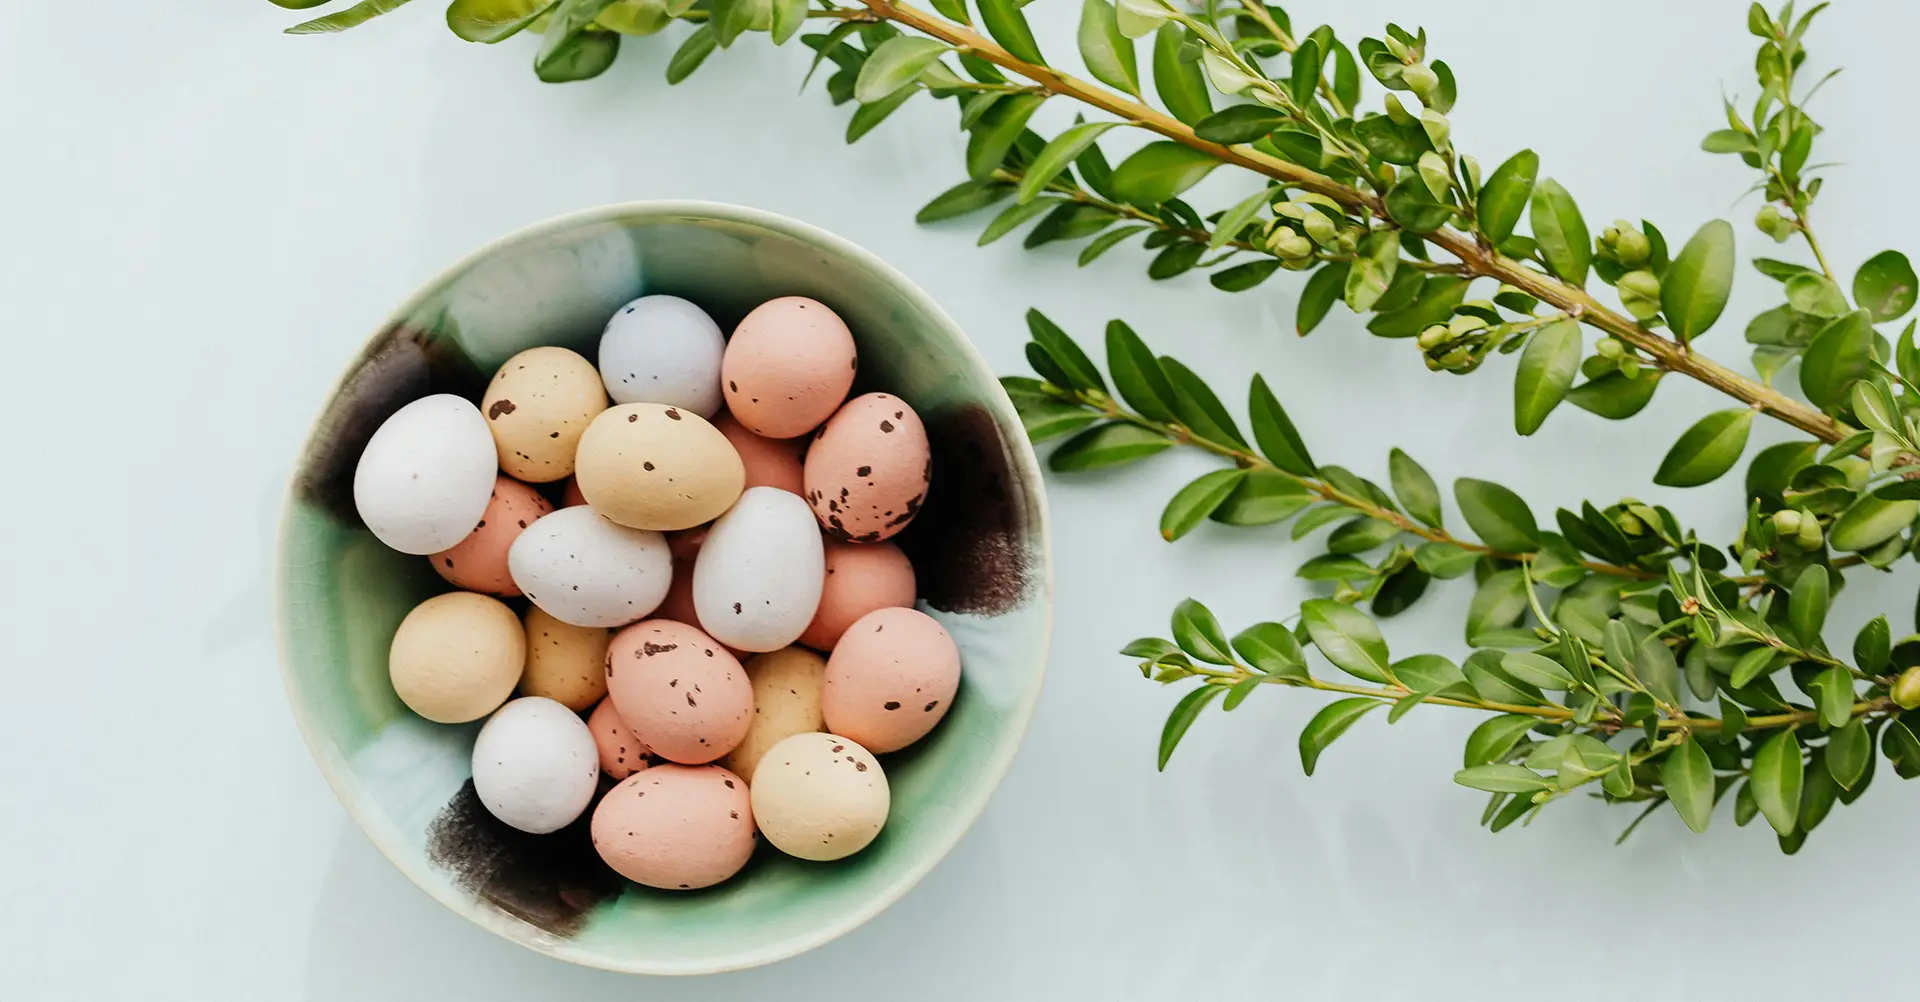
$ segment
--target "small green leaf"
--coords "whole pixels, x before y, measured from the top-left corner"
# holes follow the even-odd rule
[[[1437,528],[1441,527],[1443,518],[1441,497],[1436,484],[1424,468],[1396,446],[1389,453],[1390,482],[1395,494],[1408,513],[1427,525]]]
[[[1465,745],[1463,767],[1468,768],[1501,761],[1539,720],[1535,717],[1521,714],[1504,714],[1486,719],[1471,732]]]
[[[1304,337],[1320,324],[1334,303],[1341,301],[1350,266],[1343,262],[1325,264],[1313,272],[1301,292],[1296,308],[1296,334]]]
[[[1538,183],[1532,192],[1530,214],[1532,233],[1548,266],[1556,276],[1577,287],[1584,287],[1592,255],[1592,248],[1588,229],[1573,199],[1557,181],[1546,179]]]
[[[1302,619],[1315,646],[1336,666],[1356,677],[1376,683],[1386,683],[1389,661],[1387,645],[1376,624],[1363,613],[1347,605],[1327,599],[1311,599],[1301,605]]]
[[[998,203],[1014,193],[1014,186],[1000,182],[968,180],[943,192],[928,203],[915,215],[916,223],[926,224],[966,215]]]
[[[1328,537],[1326,543],[1327,549],[1334,554],[1353,554],[1366,552],[1384,544],[1398,534],[1398,528],[1390,523],[1369,518],[1356,518],[1344,524]]]
[[[1163,771],[1175,749],[1188,730],[1209,702],[1218,697],[1224,691],[1223,687],[1208,684],[1192,690],[1177,702],[1164,724],[1159,746],[1157,769]]]
[[[1180,50],[1191,36],[1189,30],[1178,24],[1169,21],[1160,26],[1154,38],[1152,68],[1156,91],[1170,114],[1190,126],[1212,115],[1210,90],[1198,61],[1185,61],[1180,58]]]
[[[1889,500],[1869,495],[1860,498],[1836,518],[1830,528],[1828,542],[1836,550],[1851,552],[1870,550],[1897,535],[1911,523],[1920,511],[1920,501],[1904,500]]]
[[[1172,141],[1153,142],[1133,153],[1114,170],[1112,186],[1120,200],[1142,207],[1157,206],[1193,186],[1222,162],[1209,155]]]
[[[988,224],[977,241],[977,246],[987,246],[1003,238],[1036,217],[1054,208],[1067,203],[1063,199],[1047,198],[1025,203],[1016,203],[1005,208]]]
[[[1366,312],[1373,309],[1391,287],[1399,266],[1400,243],[1395,231],[1387,229],[1376,229],[1365,238],[1355,259],[1350,263],[1343,292],[1346,303],[1354,312]]]
[[[1450,697],[1471,698],[1475,694],[1460,668],[1447,658],[1436,654],[1419,654],[1394,662],[1391,667],[1393,676],[1412,691]]]
[[[1262,453],[1280,469],[1302,476],[1316,476],[1315,467],[1304,443],[1285,411],[1262,377],[1257,374],[1253,378],[1250,391],[1249,416],[1255,439]]]
[[[1110,422],[1082,432],[1055,449],[1049,458],[1049,467],[1057,472],[1076,472],[1106,468],[1132,462],[1162,451],[1171,446],[1171,442],[1159,434],[1128,423]]]
[[[1115,122],[1090,122],[1076,125],[1066,130],[1046,145],[1025,172],[1018,189],[1020,201],[1028,201],[1037,195],[1102,134],[1120,124]],[[1100,0],[1089,0],[1096,4]]]
[[[1160,534],[1169,542],[1179,539],[1208,518],[1244,479],[1246,471],[1235,468],[1212,471],[1192,481],[1175,494],[1163,511],[1160,521]]]
[[[560,0],[547,0],[530,4],[523,0],[452,0],[445,15],[447,25],[454,35],[466,41],[492,44],[505,40],[546,15],[559,5]],[[316,0],[305,7],[318,6],[327,0]]]
[[[1171,279],[1194,268],[1205,254],[1205,246],[1199,243],[1182,241],[1168,246],[1157,255],[1148,267],[1148,278],[1157,281]]]
[[[1836,665],[1827,667],[1808,684],[1815,690],[1816,703],[1824,722],[1829,729],[1843,727],[1852,717],[1852,710],[1855,694],[1852,677],[1844,667]]]
[[[1920,281],[1906,256],[1898,251],[1886,250],[1868,259],[1855,274],[1852,284],[1853,298],[1858,305],[1869,312],[1876,323],[1899,318],[1912,309],[1920,292]]]
[[[1485,634],[1512,626],[1528,608],[1528,603],[1524,579],[1520,570],[1511,569],[1490,575],[1479,586],[1471,600],[1466,620],[1466,639],[1469,644],[1478,644]]]
[[[1251,666],[1265,674],[1303,681],[1308,677],[1305,654],[1292,630],[1278,623],[1265,622],[1249,627],[1233,637],[1231,646]]]
[[[1578,371],[1582,346],[1580,326],[1576,320],[1566,319],[1548,324],[1531,335],[1522,354],[1516,373],[1514,396],[1514,422],[1516,431],[1522,435],[1530,435],[1537,431],[1548,415],[1566,396]]]
[[[1229,688],[1228,693],[1222,705],[1223,710],[1229,712],[1235,709],[1262,683],[1261,679],[1253,676],[1236,683]]]
[[[1530,150],[1522,150],[1501,164],[1481,187],[1477,207],[1479,229],[1492,244],[1499,245],[1510,237],[1527,205],[1536,179],[1539,163],[1538,155]]]
[[[1789,609],[1789,621],[1803,646],[1814,649],[1824,649],[1821,636],[1831,600],[1828,569],[1823,565],[1813,564],[1803,570],[1795,581],[1790,594]]]
[[[285,30],[285,34],[314,34],[338,32],[357,26],[375,17],[391,12],[406,4],[409,0],[362,0],[351,7],[328,15],[295,25]],[[305,9],[298,7],[291,9]]]
[[[1004,96],[992,104],[970,131],[966,160],[969,177],[985,179],[1001,166],[1031,117],[1045,99],[1044,95],[1023,93]]]
[[[1681,676],[1678,664],[1668,646],[1657,636],[1649,635],[1638,644],[1633,653],[1632,668],[1635,675],[1651,693],[1669,705],[1678,705],[1681,699],[1680,690]]]
[[[1214,272],[1209,277],[1209,282],[1217,289],[1227,292],[1241,292],[1255,287],[1271,277],[1279,268],[1282,262],[1277,259],[1266,259],[1252,261]]]
[[[1621,420],[1633,416],[1643,410],[1652,398],[1662,375],[1657,371],[1643,371],[1641,375],[1631,378],[1615,370],[1570,389],[1566,401],[1608,420]]]
[[[1075,404],[1043,397],[1031,400],[1016,400],[1016,406],[1030,440],[1036,443],[1079,430],[1099,420],[1102,415]]]
[[[909,86],[901,88],[874,102],[860,105],[850,117],[844,140],[850,144],[856,142],[879,124],[918,92],[918,88]]]
[[[1046,65],[1029,25],[1015,0],[976,0],[982,24],[990,36],[1016,58],[1040,66]]]
[[[1869,675],[1878,675],[1884,672],[1888,664],[1891,646],[1889,624],[1885,615],[1880,615],[1864,626],[1856,636],[1853,647],[1854,661],[1860,670]]]
[[[804,26],[807,19],[808,4],[807,0],[773,0],[770,33],[774,45],[783,45],[788,41]]]
[[[1214,520],[1228,525],[1243,526],[1267,525],[1284,520],[1309,506],[1316,498],[1294,479],[1284,474],[1269,470],[1253,469],[1236,489],[1211,515]]]
[[[1366,697],[1352,697],[1335,701],[1322,708],[1308,723],[1301,733],[1299,747],[1303,769],[1306,775],[1311,777],[1321,753],[1366,713],[1384,704],[1379,700]]]
[[[1446,579],[1458,578],[1468,572],[1479,559],[1480,554],[1448,544],[1434,542],[1422,544],[1414,550],[1413,557],[1415,564],[1435,578]]]
[[[1792,834],[1796,830],[1804,779],[1804,766],[1801,756],[1801,747],[1793,729],[1784,729],[1762,745],[1755,753],[1751,771],[1750,786],[1755,804],[1777,833],[1784,837]]]
[[[1498,793],[1530,794],[1551,788],[1552,784],[1549,780],[1521,766],[1501,763],[1476,766],[1456,772],[1453,779],[1457,784],[1482,791]]]
[[[1835,283],[1820,274],[1808,272],[1789,277],[1784,285],[1789,306],[1798,312],[1818,317],[1830,318],[1842,316],[1850,310],[1844,295]]]
[[[1916,734],[1913,724],[1920,723],[1912,712],[1888,720],[1882,732],[1881,749],[1902,778],[1912,778],[1920,773],[1920,734]]]
[[[1060,328],[1037,309],[1029,309],[1025,318],[1033,341],[1038,344],[1053,358],[1070,380],[1067,386],[1071,389],[1105,391],[1106,387],[1097,367],[1081,348]]]
[[[901,35],[884,42],[866,58],[857,77],[854,94],[856,100],[863,104],[869,104],[886,98],[917,80],[923,71],[938,61],[952,47],[935,39],[916,35]]]
[[[1085,0],[1078,29],[1078,45],[1084,62],[1091,74],[1099,81],[1133,96],[1140,97],[1135,43],[1119,31],[1114,6],[1106,0]]]
[[[1284,113],[1256,104],[1232,106],[1210,115],[1194,124],[1194,131],[1201,139],[1226,145],[1251,143],[1267,136],[1279,126],[1293,120]]]
[[[1445,225],[1453,217],[1453,206],[1436,198],[1418,172],[1407,172],[1388,191],[1385,202],[1389,216],[1407,230],[1416,233],[1430,233]]]
[[[1087,244],[1078,256],[1077,263],[1079,267],[1085,267],[1118,244],[1133,236],[1150,231],[1154,227],[1147,225],[1132,225],[1109,230]]]
[[[1708,827],[1714,804],[1715,780],[1711,763],[1706,752],[1691,736],[1669,753],[1662,762],[1661,781],[1665,792],[1686,825],[1695,832],[1704,832]]]
[[[1470,283],[1464,279],[1453,276],[1438,275],[1428,277],[1421,282],[1412,302],[1404,307],[1379,313],[1367,323],[1369,333],[1382,337],[1415,337],[1428,326],[1449,321],[1464,299]],[[1396,281],[1404,272],[1397,272]]]
[[[1572,673],[1558,662],[1546,656],[1530,652],[1516,651],[1505,654],[1500,665],[1510,675],[1520,681],[1544,690],[1567,691],[1573,689],[1576,683]]]
[[[1182,423],[1196,433],[1215,442],[1230,443],[1245,447],[1247,443],[1219,399],[1203,380],[1175,359],[1163,355],[1159,361],[1175,393],[1174,405]]]
[[[1125,656],[1153,661],[1157,661],[1166,656],[1177,652],[1177,647],[1166,639],[1147,637],[1134,640],[1121,649],[1120,653]]]
[[[1106,331],[1106,344],[1108,367],[1115,387],[1125,402],[1145,417],[1159,422],[1171,422],[1177,420],[1172,404],[1177,398],[1173,388],[1150,349],[1126,323],[1117,319],[1109,322]]]
[[[1226,665],[1233,663],[1230,646],[1217,620],[1208,608],[1194,599],[1187,598],[1177,606],[1172,617],[1172,628],[1174,639],[1184,651],[1197,658],[1211,663]]]
[[[1216,252],[1239,237],[1242,229],[1257,216],[1260,210],[1266,206],[1269,192],[1264,188],[1251,194],[1222,214],[1216,223],[1214,232],[1208,243],[1208,251]]]
[[[1761,646],[1745,652],[1735,663],[1731,671],[1729,683],[1733,689],[1744,689],[1756,679],[1770,672],[1774,664],[1777,651],[1769,646]]]
[[[1751,408],[1741,407],[1714,412],[1701,419],[1686,431],[1664,457],[1653,479],[1656,484],[1674,487],[1690,487],[1708,483],[1724,474],[1737,463],[1745,448],[1754,413]]]
[[[1523,499],[1508,488],[1489,481],[1461,478],[1455,481],[1454,492],[1464,518],[1486,545],[1503,552],[1522,553],[1533,552],[1539,548],[1539,531],[1534,518]]]
[[[1685,344],[1711,327],[1723,311],[1731,291],[1735,261],[1734,232],[1725,220],[1712,220],[1701,227],[1672,261],[1661,281],[1661,307],[1670,329]]]
[[[961,24],[968,25],[972,23],[968,10],[966,0],[929,0],[931,6],[944,17]]]
[[[619,45],[619,35],[608,32],[586,30],[612,0],[564,0],[555,10],[543,34],[541,46],[534,59],[535,75],[544,82],[567,82],[591,78],[600,74],[614,61]]]

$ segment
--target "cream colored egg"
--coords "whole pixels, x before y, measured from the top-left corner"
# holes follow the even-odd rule
[[[635,528],[664,531],[689,528],[712,520],[730,508],[744,489],[745,469],[734,447],[713,425],[689,410],[663,404],[631,403],[607,409],[594,419],[578,444],[575,476],[582,495],[592,508],[614,522]]]
[[[593,418],[607,407],[607,396],[600,375],[583,356],[564,348],[548,346],[530,349],[513,356],[496,372],[480,404],[497,448],[500,468],[513,478],[532,483],[554,482],[572,474],[577,443]]]
[[[389,651],[389,676],[400,699],[419,716],[440,723],[461,723],[482,718],[505,702],[519,679],[525,659],[525,637],[519,620],[505,604],[491,597],[468,592],[452,592],[430,598],[410,611],[398,628]]]
[[[829,861],[852,855],[869,845],[885,825],[890,808],[890,791],[886,776],[872,753],[848,739],[828,733],[807,733],[791,736],[773,746],[762,759],[750,788],[753,817],[762,834],[779,850],[804,860]]]
[[[757,765],[767,750],[791,735],[819,731],[824,725],[821,704],[821,692],[827,660],[814,652],[798,646],[753,656],[744,664],[753,692],[753,717],[746,736],[736,748],[721,760],[721,764],[751,782]]]
[[[559,620],[538,606],[530,606],[524,620],[526,643],[525,667],[519,683],[519,691],[524,696],[540,696],[554,700],[577,712],[587,710],[606,695],[605,658],[612,631],[608,628],[575,626]]]

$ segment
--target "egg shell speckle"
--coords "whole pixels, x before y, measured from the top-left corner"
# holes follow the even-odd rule
[[[578,818],[590,803],[598,784],[599,760],[593,735],[575,712],[554,701],[540,697],[524,697],[510,701],[493,714],[476,737],[472,753],[472,777],[476,795],[494,817],[519,830],[542,835],[561,829]]]
[[[722,767],[663,764],[628,777],[603,796],[590,821],[592,842],[604,861],[623,876],[646,886],[668,890],[693,890],[721,883],[736,874],[751,857],[756,839],[748,783]]]
[[[906,555],[891,543],[857,544],[828,539],[825,543],[825,574],[821,598],[814,618],[800,638],[800,643],[820,651],[831,651],[849,625],[861,617],[879,608],[913,606],[917,594],[914,570]]]
[[[616,627],[650,615],[664,597],[672,576],[671,555],[662,534],[617,525],[587,506],[560,509],[536,521],[515,540],[508,557],[513,579],[528,599],[562,622],[577,626]]]
[[[745,492],[731,510],[712,524],[694,565],[693,594],[698,621],[716,639],[736,649],[757,652],[776,650],[794,642],[811,622],[818,607],[824,576],[824,551],[821,536],[805,502],[793,494],[770,487],[755,487]]]
[[[596,417],[580,440],[575,478],[588,505],[619,524],[650,530],[682,530],[711,520],[727,510],[742,493],[745,473],[741,460],[728,440],[698,414],[669,405],[636,403],[612,407]]]
[[[827,662],[818,654],[799,646],[753,656],[744,665],[752,686],[754,707],[752,724],[742,742],[720,762],[752,783],[756,767],[768,749],[792,735],[823,730],[824,722],[821,707],[821,692]]]
[[[587,710],[606,695],[604,662],[612,633],[608,628],[575,626],[558,620],[538,606],[530,606],[523,620],[526,637],[526,661],[519,685],[520,695],[545,697],[556,701],[577,712]]]
[[[837,539],[868,543],[888,538],[903,530],[921,508],[930,485],[931,457],[926,431],[916,412],[896,396],[871,392],[848,402],[827,422],[808,451],[804,468],[805,496],[825,530]]]
[[[617,782],[651,765],[644,746],[620,717],[610,698],[604,699],[592,710],[587,723],[596,743],[600,769]]]
[[[606,670],[609,694],[619,714],[651,753],[674,763],[697,764],[715,761],[734,749],[746,735],[752,723],[753,691],[747,674],[737,660],[709,636],[689,625],[669,620],[654,619],[637,623],[618,632],[611,641]]]
[[[403,553],[422,555],[437,553],[461,542],[481,519],[490,499],[498,470],[493,441],[484,418],[471,402],[451,394],[434,394],[410,402],[388,417],[370,438],[357,463],[353,486],[356,511],[371,531],[385,545]]]
[[[481,406],[497,449],[499,466],[511,476],[534,484],[557,481],[573,473],[576,445],[592,418],[607,407],[608,401],[598,373],[584,357],[566,348],[543,346],[520,352],[503,364],[488,385]]]
[[[736,327],[723,356],[721,375],[728,409],[749,431],[768,438],[783,439],[804,435],[824,421],[838,408],[851,387],[858,362],[854,342],[844,320],[820,302],[802,297],[780,297],[753,309]]]
[[[770,486],[799,495],[804,493],[803,455],[806,443],[805,438],[779,440],[762,437],[748,430],[729,413],[721,415],[715,422],[715,426],[735,448],[743,463],[746,487]]]
[[[823,861],[843,858],[866,848],[884,827],[890,808],[890,788],[883,770],[869,750],[848,738],[832,733],[800,733],[774,745],[763,758],[750,791],[756,825],[771,844],[787,854],[808,860]]]
[[[928,615],[911,608],[884,608],[865,615],[850,626],[830,655],[823,686],[822,709],[828,731],[848,736],[876,753],[887,753],[908,746],[930,732],[949,710],[960,680],[961,666],[957,648],[947,631]]]
[[[609,319],[599,343],[598,357],[607,393],[615,403],[648,402],[678,406],[710,419],[721,407],[720,368],[726,340],[719,326],[698,305],[672,295],[649,295],[628,302]]]
[[[409,612],[398,627],[389,650],[389,676],[396,692],[407,706],[422,717],[438,723],[465,723],[485,716],[507,700],[519,678],[525,658],[525,637],[514,612],[497,599],[471,592],[451,592],[427,599]]]
[[[430,556],[429,561],[441,577],[459,588],[500,596],[517,596],[521,591],[512,579],[508,564],[508,553],[512,543],[526,527],[553,510],[553,506],[532,487],[501,475],[496,480],[488,505],[476,527],[455,546]]]

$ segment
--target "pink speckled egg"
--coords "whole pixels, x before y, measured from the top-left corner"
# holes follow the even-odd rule
[[[914,571],[906,556],[892,543],[858,544],[828,540],[825,544],[825,577],[821,599],[814,618],[798,642],[819,651],[831,651],[847,628],[858,619],[877,609],[891,607],[911,607],[915,602],[916,582]]]
[[[753,705],[751,682],[739,662],[719,643],[692,626],[671,620],[651,619],[628,626],[614,636],[608,652],[607,675],[609,695],[621,717],[652,754],[676,763],[701,764],[721,758],[741,742],[751,725]]]
[[[746,429],[731,414],[722,414],[713,424],[734,446],[745,468],[745,487],[770,486],[799,495],[804,493],[802,456],[806,444],[804,439],[773,439],[761,437]]]
[[[649,763],[644,746],[620,717],[611,699],[602,699],[594,708],[586,723],[595,740],[601,770],[616,781],[623,780],[634,773],[648,767]]]
[[[432,565],[442,578],[461,589],[500,596],[516,596],[522,593],[508,570],[508,553],[513,542],[526,527],[552,510],[551,504],[530,486],[505,476],[497,476],[485,511],[477,526],[457,544],[430,557]]]
[[[876,754],[903,749],[927,734],[949,710],[962,671],[957,647],[945,629],[930,617],[912,608],[881,608],[862,617],[848,628],[830,655],[822,691],[822,713],[828,731],[850,738]]]
[[[560,507],[565,508],[588,504],[581,492],[576,478],[569,476],[564,483]]]
[[[827,422],[808,451],[804,467],[805,496],[830,537],[866,544],[888,538],[902,530],[920,509],[930,484],[931,460],[928,438],[917,414],[904,401],[887,393],[868,393],[849,401]]]
[[[758,306],[739,323],[728,342],[720,369],[728,409],[747,430],[766,438],[785,439],[807,434],[834,413],[850,390],[857,365],[855,345],[848,327],[835,313],[820,302],[802,297],[781,297]]]
[[[736,874],[752,856],[756,838],[747,784],[723,767],[666,764],[631,775],[603,796],[591,819],[591,840],[603,860],[622,876],[646,886],[669,890],[693,890],[721,883]]]

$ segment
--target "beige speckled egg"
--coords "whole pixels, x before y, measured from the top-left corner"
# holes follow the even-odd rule
[[[715,422],[715,426],[735,448],[743,463],[746,488],[769,486],[800,495],[804,492],[802,457],[806,443],[804,439],[770,439],[755,434],[744,427],[731,414],[723,413]]]
[[[831,653],[823,684],[822,711],[828,731],[848,736],[876,753],[887,753],[908,746],[928,733],[947,712],[957,690],[961,669],[957,647],[947,631],[935,620],[913,608],[876,609],[849,626]]]
[[[761,762],[750,792],[755,823],[771,844],[787,854],[806,860],[829,861],[852,855],[869,845],[885,825],[890,808],[890,787],[883,771],[869,750],[848,738],[830,733],[805,733],[791,736],[771,747]]]
[[[597,371],[583,356],[565,348],[546,346],[522,351],[503,364],[490,382],[480,405],[496,444],[501,470],[518,479],[535,484],[560,480],[573,472],[577,442],[594,417],[607,407],[605,388]]]
[[[591,840],[603,860],[620,875],[646,886],[669,890],[691,890],[722,883],[740,870],[752,855],[756,837],[747,783],[722,767],[665,764],[631,775],[603,796],[591,819]]]
[[[916,578],[909,559],[892,543],[857,544],[830,540],[825,543],[825,577],[821,599],[814,618],[800,638],[800,643],[820,651],[831,651],[848,626],[861,617],[879,608],[913,606],[916,595]]]
[[[609,693],[621,717],[653,754],[673,762],[692,765],[714,761],[735,748],[745,736],[752,722],[753,692],[745,670],[723,646],[694,627],[669,620],[651,619],[623,628],[610,642],[606,671]]]
[[[581,437],[576,462],[576,480],[583,496],[592,508],[615,523],[648,530],[686,529],[710,521],[729,509],[744,489],[744,469],[737,453],[724,436],[697,414],[668,405],[637,403],[620,405],[602,412]]]
[[[806,498],[828,533],[838,539],[866,543],[887,539],[902,530],[920,509],[930,484],[931,456],[925,429],[915,411],[897,396],[871,392],[848,402],[828,421],[808,451],[804,468]]]
[[[548,697],[579,713],[602,700],[606,693],[605,658],[612,631],[606,628],[574,626],[557,619],[538,606],[530,606],[525,617],[526,661],[519,685],[521,695]]]
[[[807,434],[836,411],[851,387],[858,362],[854,342],[845,322],[823,304],[805,297],[783,297],[766,302],[753,310],[737,325],[722,357],[721,376],[728,409],[746,429],[767,438],[784,439]]]
[[[589,716],[587,723],[595,741],[601,770],[616,782],[648,767],[651,763],[642,744],[620,717],[610,698],[602,699]]]
[[[822,730],[824,723],[821,708],[821,694],[826,662],[819,654],[801,647],[789,647],[777,651],[756,655],[743,665],[752,685],[754,703],[752,724],[742,742],[720,762],[752,783],[757,764],[769,748],[792,735]]]
[[[496,480],[487,508],[477,526],[459,543],[430,557],[431,564],[441,577],[459,588],[500,596],[514,596],[521,594],[508,569],[508,554],[512,543],[527,526],[552,510],[552,505],[530,486],[501,475]]]
[[[525,638],[518,619],[508,607],[497,599],[471,592],[451,592],[427,599],[409,612],[396,631],[389,652],[389,674],[397,694],[410,709],[426,719],[441,723],[463,723],[484,717],[505,702],[520,677],[525,657]]]

